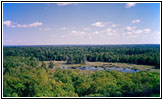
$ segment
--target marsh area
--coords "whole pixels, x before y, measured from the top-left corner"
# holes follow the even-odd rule
[[[139,65],[135,64],[119,63],[115,63],[99,62],[86,62],[86,64],[66,64],[66,61],[52,61],[54,65],[53,68],[54,69],[58,68],[66,70],[70,69],[77,70],[83,70],[98,71],[105,71],[103,70],[107,71],[116,70],[114,71],[128,72],[135,73],[133,72],[145,71],[156,72],[160,72],[160,70],[159,69],[155,69],[155,66],[147,65]],[[50,61],[43,61],[47,64],[46,65],[47,67]]]

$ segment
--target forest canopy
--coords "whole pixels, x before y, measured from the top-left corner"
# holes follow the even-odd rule
[[[3,48],[3,96],[6,97],[144,97],[155,96],[160,94],[160,73],[156,72],[142,71],[133,73],[127,72],[109,71],[98,71],[78,70],[66,69],[68,70],[58,69],[53,69],[53,65],[52,61],[67,61],[67,64],[83,64],[87,61],[92,62],[100,61],[101,62],[118,62],[140,64],[152,65],[157,66],[154,68],[160,68],[160,49],[159,45],[121,45],[117,46],[112,46],[16,46],[12,47],[8,46]],[[49,61],[48,68],[43,61]]]
[[[7,47],[2,48],[4,49],[4,57],[11,56],[33,57],[34,57],[40,61],[49,61],[53,60],[60,61],[67,61],[68,64],[74,64],[72,63],[79,64],[83,64],[87,61],[94,62],[98,61],[105,62],[113,62],[130,63],[135,64],[152,65],[156,66],[158,69],[160,65],[160,45],[104,45],[102,46],[25,46]]]

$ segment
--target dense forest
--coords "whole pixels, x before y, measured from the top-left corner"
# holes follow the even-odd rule
[[[116,71],[102,71],[72,70],[52,69],[54,63],[50,62],[48,68],[44,62],[44,61],[67,61],[67,64],[85,64],[86,61],[93,62],[99,61],[102,62],[119,62],[137,64],[153,65],[156,68],[160,68],[160,45],[108,45],[104,46],[4,46],[3,49],[3,96],[6,97],[140,97],[159,96],[160,92],[160,73],[156,72],[140,71],[141,72],[129,73],[130,72],[125,73]]]
[[[158,69],[160,65],[160,45],[107,45],[102,46],[32,46],[34,47],[30,46],[18,47],[20,46],[14,47],[4,47],[4,57],[13,56],[32,57],[33,57],[39,60],[40,61],[50,61],[52,60],[63,61],[67,60],[67,63],[71,63],[70,64],[74,63],[78,64],[79,63],[85,63],[85,61],[96,62],[94,61],[109,62],[118,62],[129,63],[138,64],[151,65],[155,65]]]

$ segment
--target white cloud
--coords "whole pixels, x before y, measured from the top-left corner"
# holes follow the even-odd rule
[[[126,31],[133,31],[136,27],[135,26],[131,27],[132,26],[127,26],[123,29]]]
[[[93,32],[93,34],[97,35],[101,32],[98,31],[94,31],[96,32]]]
[[[150,29],[139,29],[131,31],[136,34],[144,33],[148,33],[152,30]]]
[[[111,36],[112,34],[112,36],[117,34],[114,33],[117,33],[117,29],[109,28],[105,29],[103,32],[102,30],[103,35]]]
[[[119,25],[115,24],[112,24],[111,27],[117,27]]]
[[[119,24],[117,24],[111,23],[110,27],[112,28],[116,28],[121,25]]]
[[[81,36],[85,35],[85,32],[81,31],[77,31],[73,30],[73,32],[72,30],[70,35],[75,36]]]
[[[18,24],[14,26],[20,28],[24,28],[29,27],[25,24]]]
[[[50,28],[42,28],[39,30],[43,31],[47,31],[52,29]]]
[[[126,35],[132,35],[132,32],[127,32]]]
[[[150,29],[144,29],[145,34],[146,33],[148,33],[152,30]]]
[[[83,30],[86,31],[90,31],[92,29],[88,27],[84,27]]]
[[[116,30],[112,30],[113,33],[116,33],[118,31]]]
[[[28,25],[25,26],[29,27],[37,27],[43,25],[43,23],[41,22],[35,22],[33,23],[32,23]]]
[[[79,32],[80,35],[84,35],[86,33],[84,32]]]
[[[77,32],[78,31],[73,31],[70,33],[76,34]]]
[[[103,31],[109,33],[112,31],[112,30],[113,29],[109,28],[105,30]]]
[[[105,23],[103,22],[96,22],[90,25],[93,25],[91,26],[100,27],[104,27],[105,25]]]
[[[89,39],[100,39],[98,38],[103,39],[112,38],[116,37],[115,38],[120,36],[124,37],[122,36],[136,37],[142,35],[147,35],[144,33],[147,33],[151,31],[150,29],[146,28],[144,28],[140,29],[134,26],[129,26],[123,27],[122,25],[118,24],[116,24],[108,22],[96,22],[90,25],[97,27],[104,27],[102,28],[83,27],[80,27],[80,29],[72,28],[68,28],[62,27],[63,30],[66,29],[69,31],[69,34],[67,34],[61,37],[62,38],[69,37],[73,37],[84,38],[82,37]],[[141,22],[139,21],[135,21],[135,23]]]
[[[108,36],[114,35],[111,33],[107,33],[107,37]]]
[[[62,27],[62,28],[59,29],[61,30],[66,30],[67,28],[66,27]]]
[[[65,38],[66,36],[67,35],[62,35],[61,38]]]
[[[43,25],[43,23],[41,22],[33,22],[35,23],[27,24],[22,24],[12,25],[18,28],[28,28],[37,27]]]
[[[57,3],[58,6],[64,6],[69,5],[74,3]]]
[[[133,34],[134,33],[138,34],[143,32],[143,30],[133,30]]]
[[[140,23],[142,21],[138,19],[137,20],[133,20],[132,22],[133,24]]]
[[[131,35],[135,36],[140,34],[143,33],[148,33],[152,30],[147,28],[148,29],[136,29],[136,27],[132,26],[134,27],[128,26],[126,26],[123,30],[124,34],[123,32],[123,35],[130,35],[131,37]]]
[[[136,3],[126,3],[125,7],[128,8],[132,7],[136,5]]]
[[[8,27],[12,26],[11,25],[11,21],[9,20],[5,21],[4,20],[3,25],[4,25]]]
[[[4,21],[3,24],[4,25],[7,27],[16,28],[29,28],[41,26],[44,24],[41,22],[36,22],[29,24],[12,24],[12,23],[9,19],[8,21]]]

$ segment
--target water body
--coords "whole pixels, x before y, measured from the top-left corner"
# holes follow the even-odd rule
[[[106,70],[104,71],[114,70],[122,72],[131,72],[132,73],[139,72],[139,70],[126,68],[122,68],[112,67],[97,67],[91,66],[87,66],[85,67],[60,67],[58,68],[65,69],[73,69],[86,70],[99,71],[101,71]]]

